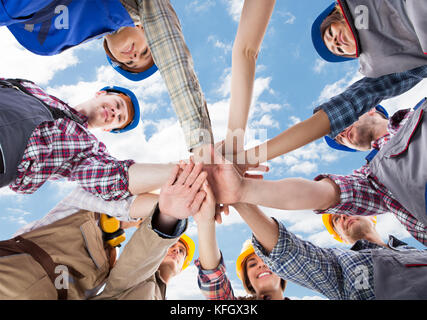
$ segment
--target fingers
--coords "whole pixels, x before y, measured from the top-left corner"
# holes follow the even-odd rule
[[[178,173],[180,169],[180,167],[179,165],[175,165],[170,176],[169,177],[166,183],[166,185],[170,186],[173,185],[176,180]]]
[[[189,205],[191,212],[195,213],[199,211],[202,204],[205,199],[206,195],[206,192],[204,191],[199,191],[194,198],[194,199],[190,206]]]
[[[262,179],[265,177],[262,175],[258,175],[245,173],[244,176],[244,177],[254,179]]]
[[[192,186],[198,178],[199,179],[201,171],[203,167],[203,163],[199,163],[195,165],[194,166],[191,172],[188,176],[185,181],[185,185],[190,186]],[[201,184],[200,182],[199,187],[200,189]],[[206,175],[205,178],[203,179],[206,179]]]
[[[229,214],[229,205],[223,205],[222,208],[223,213],[228,216]]]
[[[222,224],[222,222],[221,209],[219,204],[218,203],[215,207],[215,220],[218,224]]]
[[[191,186],[191,192],[192,194],[196,194],[200,189],[206,180],[207,178],[207,173],[205,172],[201,172],[198,176],[196,180]],[[203,188],[203,189],[205,192],[207,191]]]
[[[252,171],[267,172],[269,171],[269,167],[265,165],[261,165],[257,164],[257,165],[253,167],[251,166],[250,165],[248,171]]]
[[[194,165],[191,163],[186,165],[185,166],[183,170],[179,176],[175,184],[180,185],[184,184],[187,178],[190,174],[192,171]]]

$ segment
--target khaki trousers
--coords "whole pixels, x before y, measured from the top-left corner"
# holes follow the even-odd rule
[[[110,266],[108,252],[103,240],[101,231],[97,224],[95,213],[81,210],[77,213],[48,225],[22,235],[22,238],[29,240],[49,255],[55,266],[53,272],[56,277],[52,278],[41,264],[29,253],[16,253],[0,254],[0,299],[58,299],[58,290],[66,290],[66,299],[85,299],[94,295],[104,283],[109,274]],[[7,241],[1,241],[0,245],[8,246]]]

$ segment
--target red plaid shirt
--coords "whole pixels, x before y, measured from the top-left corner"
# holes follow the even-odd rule
[[[9,186],[14,192],[32,194],[48,180],[64,178],[78,182],[86,191],[98,195],[106,200],[114,200],[125,199],[131,195],[128,189],[128,169],[134,162],[133,160],[119,161],[108,153],[105,145],[87,130],[87,118],[70,107],[65,103],[55,97],[49,95],[36,85],[30,82],[23,82],[24,87],[35,96],[50,106],[62,110],[67,109],[82,120],[82,125],[67,118],[62,118],[52,121],[44,122],[36,127],[29,139],[22,160],[17,169],[18,173],[17,178]]]
[[[238,300],[235,296],[232,288],[231,283],[226,274],[225,265],[222,256],[220,262],[217,268],[210,270],[205,270],[201,268],[200,261],[199,259],[195,260],[195,264],[199,270],[198,275],[198,285],[202,293],[207,300]]]
[[[427,233],[426,226],[417,219],[398,202],[387,188],[382,184],[378,180],[372,173],[368,163],[351,174],[346,176],[327,174],[317,176],[314,180],[320,180],[327,177],[334,181],[340,187],[341,193],[341,200],[339,204],[326,210],[317,210],[314,212],[322,214],[326,213],[333,214],[363,215],[365,216],[382,214],[391,212],[403,224],[413,237],[425,245],[427,245]],[[388,127],[388,134],[380,138],[373,143],[372,147],[379,150],[391,139],[404,124],[413,112],[409,109],[397,111],[390,120]]]

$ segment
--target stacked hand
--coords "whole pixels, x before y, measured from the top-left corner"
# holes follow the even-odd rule
[[[171,175],[165,185],[161,188],[159,200],[159,208],[162,213],[180,219],[184,219],[196,213],[199,209],[206,195],[204,191],[200,189],[207,176],[206,172],[202,172],[203,164],[195,164],[191,162],[189,164],[181,165],[176,165]]]
[[[205,163],[194,164],[192,157],[187,163],[182,162],[178,165],[176,165],[169,179],[161,189],[159,201],[160,211],[167,215],[181,220],[193,215],[196,221],[202,215],[207,215],[207,213],[201,214],[201,212],[213,212],[216,221],[221,223],[220,208],[228,215],[228,205],[240,202],[242,197],[244,178],[262,178],[262,175],[255,175],[247,174],[246,171],[250,167],[258,171],[266,172],[269,167],[263,166],[239,165],[227,160],[216,150],[211,146],[209,157],[205,157]]]

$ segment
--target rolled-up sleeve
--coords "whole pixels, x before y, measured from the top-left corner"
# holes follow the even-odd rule
[[[224,262],[223,258],[221,253],[221,257],[219,265],[215,269],[207,270],[202,268],[201,264],[199,259],[195,260],[195,264],[198,269],[198,285],[202,293],[207,300],[235,300],[236,298],[233,291],[230,280],[228,279]]]

